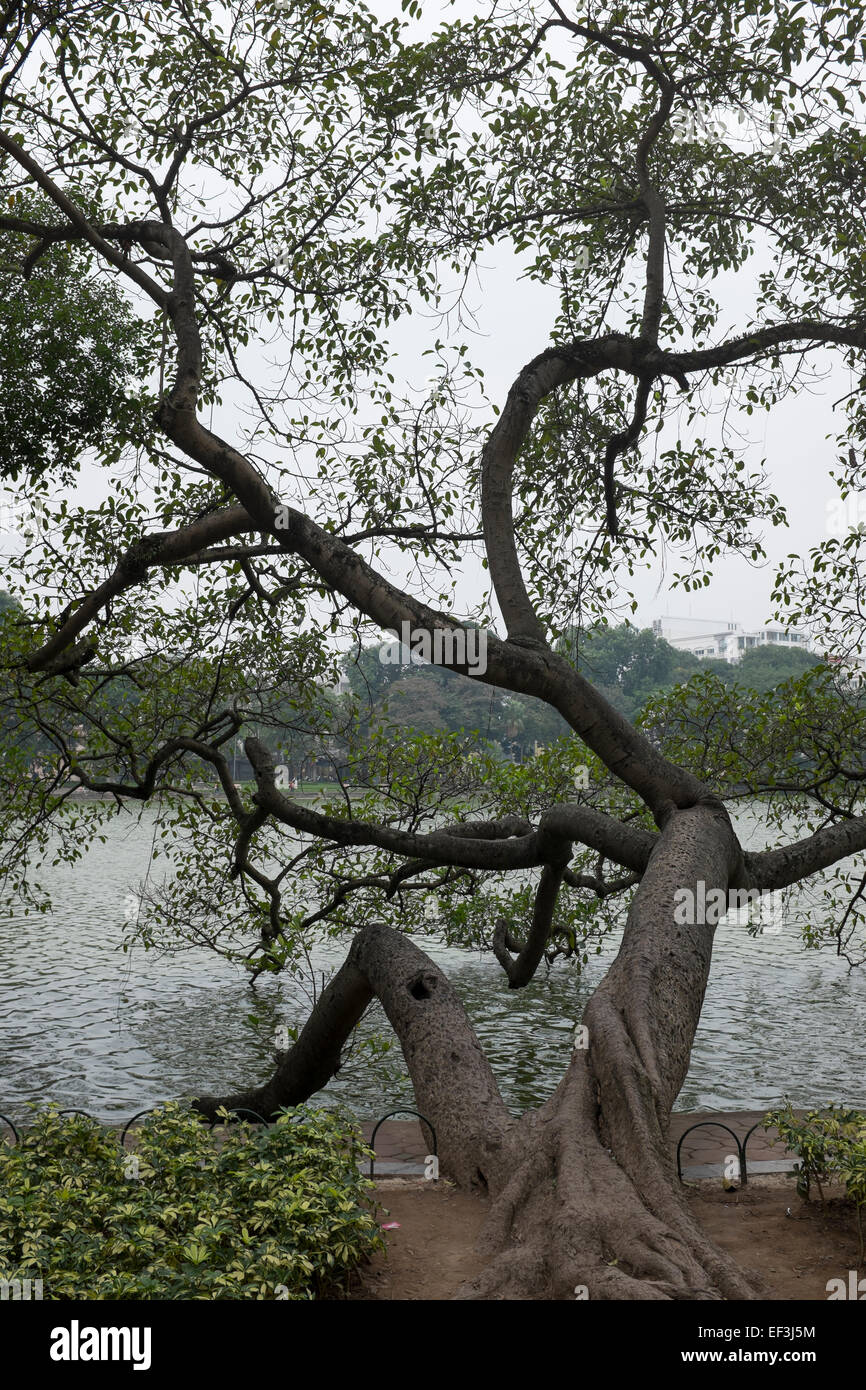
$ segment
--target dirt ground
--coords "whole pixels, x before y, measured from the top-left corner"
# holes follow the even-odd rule
[[[827,1300],[827,1280],[846,1276],[857,1267],[858,1243],[854,1213],[830,1195],[823,1211],[817,1198],[806,1205],[796,1194],[794,1181],[782,1174],[751,1177],[746,1187],[726,1193],[717,1179],[687,1184],[688,1199],[707,1234],[761,1282],[766,1300]],[[460,1284],[478,1272],[483,1263],[474,1249],[486,1212],[485,1200],[460,1192],[446,1182],[433,1183],[414,1179],[388,1179],[377,1183],[378,1199],[387,1212],[379,1214],[382,1222],[399,1222],[399,1228],[385,1232],[389,1249],[353,1276],[348,1297],[353,1300],[429,1301],[450,1299]]]
[[[379,1201],[387,1211],[379,1215],[382,1223],[399,1222],[399,1229],[384,1232],[388,1245],[387,1252],[376,1255],[370,1265],[353,1275],[348,1298],[358,1300],[401,1300],[422,1301],[450,1299],[460,1284],[481,1270],[483,1262],[474,1249],[486,1212],[486,1200],[459,1191],[448,1181],[384,1179],[376,1184]]]
[[[757,1275],[764,1286],[767,1300],[827,1300],[827,1282],[834,1278],[848,1279],[848,1271],[858,1267],[859,1247],[854,1210],[829,1188],[824,1209],[816,1196],[807,1204],[797,1196],[795,1180],[783,1174],[750,1177],[747,1187],[729,1193],[724,1191],[720,1180],[705,1180],[687,1187],[695,1216],[708,1235],[746,1270]]]

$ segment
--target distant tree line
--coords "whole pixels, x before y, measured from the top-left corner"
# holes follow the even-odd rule
[[[503,757],[520,763],[570,732],[559,713],[541,700],[463,678],[451,669],[418,661],[392,640],[386,648],[403,653],[403,661],[380,660],[385,643],[362,647],[343,659],[342,668],[351,690],[340,698],[323,683],[312,703],[309,691],[301,708],[291,681],[282,689],[251,681],[260,709],[244,722],[244,734],[254,730],[283,764],[289,777],[305,780],[330,780],[346,762],[350,745],[358,749],[379,729],[407,729],[421,734],[464,733],[474,741],[479,739]],[[619,711],[633,721],[652,701],[686,684],[697,674],[715,675],[724,685],[762,695],[819,663],[819,658],[800,649],[765,645],[746,650],[738,664],[698,657],[678,649],[651,631],[627,624],[568,630],[561,643],[563,651]],[[99,686],[99,700],[108,701],[116,718],[121,706],[131,718],[138,698],[135,680],[124,676]],[[36,758],[57,751],[37,728],[7,725],[4,732]],[[16,599],[0,589],[0,614],[21,612]],[[243,780],[250,771],[241,751],[233,761]],[[71,718],[66,734],[74,746],[76,732]]]
[[[360,649],[344,661],[344,670],[359,707],[361,720],[369,727],[382,723],[411,728],[425,733],[466,731],[499,746],[505,756],[521,761],[533,754],[537,744],[547,745],[570,731],[561,716],[542,701],[488,685],[471,684],[451,670],[411,660],[407,648],[402,663],[380,661],[383,643]],[[764,645],[747,650],[737,665],[716,659],[702,659],[678,649],[651,631],[624,623],[616,627],[599,625],[580,632],[573,628],[563,637],[563,651],[619,711],[633,720],[651,700],[687,683],[697,673],[715,674],[726,686],[737,686],[761,695],[819,663],[819,658],[801,649]]]

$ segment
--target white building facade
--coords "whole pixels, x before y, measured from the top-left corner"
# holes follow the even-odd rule
[[[771,626],[758,629],[745,630],[739,623],[729,622],[723,630],[708,631],[701,635],[687,635],[679,636],[665,630],[665,619],[658,619],[653,622],[653,633],[663,637],[674,648],[689,652],[699,658],[725,660],[731,663],[739,662],[744,652],[758,646],[770,645],[789,649],[793,647],[805,651],[811,650],[806,634]]]

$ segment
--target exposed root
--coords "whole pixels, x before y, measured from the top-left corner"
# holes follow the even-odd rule
[[[478,1247],[492,1257],[483,1272],[457,1292],[460,1299],[720,1300],[756,1298],[760,1293],[731,1259],[711,1244],[696,1223],[677,1190],[669,1162],[649,1152],[636,1173],[630,1173],[603,1144],[597,1125],[571,1111],[584,1109],[591,1078],[586,1072],[542,1111],[524,1118],[509,1137],[508,1150],[516,1160],[497,1191]]]

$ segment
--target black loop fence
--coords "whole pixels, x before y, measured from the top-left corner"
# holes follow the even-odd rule
[[[272,1122],[266,1119],[254,1111],[245,1107],[238,1107],[228,1111],[228,1117],[224,1117],[219,1117],[213,1120],[210,1125],[211,1131],[218,1125],[225,1124],[230,1122],[229,1117],[247,1115],[252,1117],[255,1121],[264,1125],[269,1128]]]
[[[736,1146],[739,1169],[740,1186],[745,1186],[748,1181],[748,1175],[746,1151],[749,1140],[755,1131],[763,1126],[763,1121],[758,1121],[750,1127],[742,1141],[730,1127],[719,1121],[703,1120],[687,1128],[680,1137],[676,1149],[676,1164],[678,1180],[682,1181],[682,1169],[681,1154],[683,1143],[689,1134],[704,1127],[712,1127],[721,1129],[731,1136]],[[369,1177],[373,1179],[375,1168],[375,1139],[380,1128],[385,1121],[397,1115],[413,1115],[429,1129],[432,1141],[432,1157],[438,1157],[438,1141],[435,1128],[428,1118],[416,1110],[409,1108],[398,1108],[387,1113],[376,1122],[368,1145],[372,1151],[369,1168]],[[231,1122],[231,1116],[240,1121],[242,1116],[247,1116],[254,1122],[270,1128],[273,1122],[254,1111],[245,1107],[229,1109],[227,1117],[218,1117],[211,1121],[209,1127],[211,1131],[219,1125]],[[128,1120],[121,1133],[119,1143],[124,1149],[127,1135],[137,1120],[160,1109],[156,1106],[140,1110]],[[11,1119],[0,1111],[0,1123],[5,1124],[13,1135],[15,1146],[20,1142],[20,1133]],[[70,1108],[56,1112],[58,1116],[69,1115],[80,1115],[100,1123],[95,1116],[82,1109]]]
[[[211,1131],[218,1126],[247,1117],[254,1122],[270,1128],[273,1122],[267,1119],[257,1112],[245,1107],[237,1107],[228,1110],[227,1115],[214,1118],[208,1126]],[[436,1132],[432,1123],[418,1111],[410,1109],[399,1109],[389,1112],[376,1122],[369,1146],[373,1149],[376,1134],[384,1121],[397,1114],[411,1114],[416,1116],[429,1128],[432,1139],[433,1156],[438,1156],[438,1144]],[[140,1110],[128,1120],[120,1134],[119,1144],[121,1148],[126,1148],[126,1138],[133,1125],[144,1116],[157,1112],[162,1107],[154,1106]],[[56,1112],[58,1116],[71,1115],[81,1115],[97,1123],[103,1123],[90,1113],[82,1109],[70,1108]],[[20,1133],[10,1118],[0,1112],[0,1120],[8,1126],[14,1136],[15,1146],[20,1142]],[[370,1160],[370,1176],[373,1177],[375,1156]]]
[[[15,1137],[15,1144],[19,1143],[20,1136],[18,1131],[13,1122],[5,1114],[0,1114],[0,1120],[7,1125]]]
[[[759,1120],[751,1126],[742,1140],[726,1125],[720,1122],[708,1120],[704,1120],[696,1123],[685,1130],[678,1142],[676,1152],[677,1174],[678,1179],[682,1182],[681,1153],[682,1145],[688,1134],[703,1127],[716,1127],[725,1130],[733,1139],[736,1145],[739,1168],[740,1185],[745,1186],[748,1182],[748,1174],[746,1154],[748,1142],[755,1130],[763,1127],[763,1121]]]
[[[723,1123],[712,1121],[701,1121],[687,1128],[678,1141],[676,1153],[678,1179],[682,1182],[681,1157],[682,1145],[686,1137],[695,1130],[705,1127],[716,1127],[725,1130],[733,1139],[737,1149],[737,1154],[739,1174],[744,1185],[747,1181],[744,1150],[740,1140],[736,1133]]]
[[[243,1107],[228,1110],[226,1117],[220,1116],[210,1122],[208,1129],[212,1130],[219,1125],[229,1123],[233,1117],[249,1116],[256,1122],[271,1128],[271,1122],[256,1112]],[[129,1119],[121,1132],[119,1142],[121,1147],[126,1148],[126,1137],[133,1125],[145,1115],[155,1113],[162,1107],[158,1105],[140,1110]],[[57,1111],[56,1116],[80,1115],[102,1125],[106,1123],[86,1110],[75,1108],[69,1108]],[[7,1125],[14,1136],[16,1146],[20,1141],[20,1133],[10,1118],[0,1112],[0,1121]]]
[[[132,1116],[125,1126],[121,1134],[120,1141],[121,1148],[125,1146],[126,1135],[135,1122],[143,1116],[154,1112],[160,1107],[149,1107],[138,1112]]]
[[[374,1175],[375,1155],[375,1140],[377,1132],[383,1123],[394,1116],[409,1114],[414,1115],[429,1128],[432,1138],[432,1149],[434,1157],[438,1157],[438,1141],[434,1126],[426,1117],[416,1110],[407,1108],[401,1108],[393,1110],[380,1118],[376,1123],[372,1132],[369,1146],[372,1151],[369,1169],[369,1178],[372,1179]]]
[[[755,1131],[757,1129],[763,1127],[763,1121],[758,1121],[748,1130],[742,1142],[743,1158],[743,1163],[745,1168],[745,1155],[746,1147],[751,1136]]]

